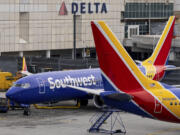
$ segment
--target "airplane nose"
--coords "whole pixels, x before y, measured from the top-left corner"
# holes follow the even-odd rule
[[[23,90],[25,89],[21,89],[18,87],[11,87],[6,93],[6,97],[11,101],[21,104],[28,104],[29,102],[29,97],[30,99],[31,101],[31,95],[30,97],[27,89]]]
[[[12,88],[10,88],[6,93],[6,97],[11,100],[15,100],[16,98],[15,99],[16,92],[17,91]]]

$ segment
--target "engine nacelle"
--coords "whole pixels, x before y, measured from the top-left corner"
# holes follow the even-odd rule
[[[103,99],[99,96],[95,95],[93,98],[94,105],[98,108],[102,108],[106,106],[105,105]]]

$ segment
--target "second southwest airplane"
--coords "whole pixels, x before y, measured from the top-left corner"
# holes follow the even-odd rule
[[[132,59],[128,54],[122,45],[113,33],[109,28],[102,20],[98,22],[92,22],[91,24],[93,32],[96,49],[98,56],[99,63],[103,78],[108,85],[104,85],[104,92],[95,93],[94,94],[92,90],[73,86],[67,86],[69,87],[78,89],[82,91],[86,91],[92,94],[99,95],[107,105],[126,111],[132,113],[146,117],[160,120],[164,121],[180,123],[180,88],[176,88],[169,85],[158,82],[148,78],[143,74]]]
[[[36,74],[25,77],[17,81],[14,86],[10,88],[6,95],[10,99],[20,104],[31,104],[47,102],[54,101],[59,101],[73,99],[85,99],[89,98],[89,94],[87,92],[77,91],[76,89],[67,87],[67,85],[92,89],[97,92],[104,91],[104,87],[106,87],[106,82],[104,85],[103,83],[100,69],[84,69],[86,70],[64,71],[52,72]],[[169,18],[169,19],[160,39],[158,43],[154,52],[150,58],[143,62],[139,64],[139,69],[150,78],[155,79],[153,80],[158,80],[162,78],[166,70],[176,70],[177,68],[169,66],[164,66],[167,60],[171,45],[173,34],[173,30],[175,21],[175,17],[173,16]],[[94,101],[97,106],[102,106],[100,99],[99,101],[99,96],[95,96]],[[161,53],[165,52],[165,54]]]

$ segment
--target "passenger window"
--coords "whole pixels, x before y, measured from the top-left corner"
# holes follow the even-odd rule
[[[177,105],[177,102],[175,102],[175,105]]]
[[[173,105],[172,101],[171,103],[170,101],[170,105]]]

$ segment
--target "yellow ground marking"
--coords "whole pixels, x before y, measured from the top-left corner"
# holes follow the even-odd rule
[[[35,104],[34,105],[35,108],[38,109],[76,109],[80,108],[80,102],[78,102],[78,104],[74,106],[42,106]]]

